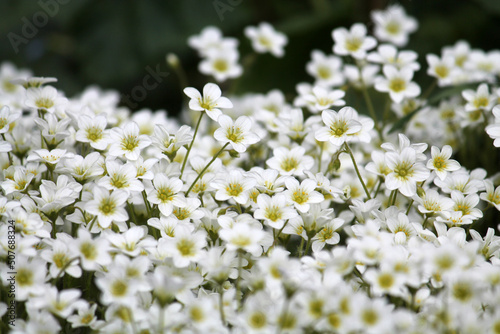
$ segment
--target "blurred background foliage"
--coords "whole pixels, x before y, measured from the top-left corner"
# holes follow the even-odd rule
[[[294,94],[296,82],[313,80],[304,71],[312,49],[319,49],[331,54],[332,45],[331,30],[340,26],[348,27],[355,22],[364,22],[370,29],[370,10],[384,8],[395,1],[373,0],[186,0],[179,1],[143,0],[1,0],[0,5],[2,16],[0,23],[0,61],[10,61],[19,67],[31,69],[38,76],[52,76],[60,79],[56,86],[71,96],[94,84],[106,89],[116,89],[122,94],[129,94],[136,85],[141,85],[147,69],[159,66],[161,71],[170,71],[164,59],[167,53],[177,54],[186,70],[190,85],[199,88],[212,79],[199,74],[197,70],[199,59],[195,51],[187,47],[187,38],[200,32],[206,25],[218,26],[226,36],[237,37],[240,41],[239,49],[242,58],[251,51],[250,44],[243,34],[244,27],[266,21],[288,35],[289,41],[284,59],[277,59],[267,54],[259,56],[238,85],[238,91],[266,92],[277,87],[289,95]],[[475,48],[489,50],[500,47],[500,0],[416,0],[399,2],[411,16],[416,17],[420,24],[419,30],[412,35],[407,49],[417,50],[423,63],[426,53],[439,53],[443,46],[454,44],[457,40],[465,39]],[[177,75],[169,75],[134,108],[166,109],[171,116],[177,114],[182,107],[182,95]],[[41,18],[40,12],[47,12],[45,8],[51,8],[47,23],[41,26],[33,37],[28,38],[14,48],[12,44],[13,34],[22,37],[26,22]],[[419,74],[424,78],[426,65]]]

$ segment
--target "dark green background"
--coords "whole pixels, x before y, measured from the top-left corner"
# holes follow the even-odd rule
[[[342,26],[348,27],[355,22],[362,22],[371,27],[369,14],[371,10],[384,8],[395,1],[311,0],[241,0],[240,4],[232,6],[238,0],[216,0],[230,6],[232,10],[224,12],[222,21],[212,0],[145,1],[123,0],[65,0],[66,4],[60,4],[58,10],[28,43],[20,45],[16,54],[7,36],[12,33],[22,36],[23,18],[33,23],[33,15],[43,10],[37,0],[1,0],[0,41],[0,59],[33,70],[36,76],[53,76],[60,79],[56,86],[71,97],[90,84],[96,84],[105,89],[115,89],[124,94],[129,94],[135,85],[141,85],[148,66],[153,68],[159,63],[162,71],[168,71],[164,60],[167,53],[174,52],[180,57],[188,75],[190,85],[200,87],[210,79],[199,74],[197,70],[199,59],[195,51],[187,47],[187,38],[208,25],[219,26],[225,35],[240,38],[239,50],[243,56],[250,51],[250,43],[243,35],[244,27],[267,21],[288,35],[289,41],[284,59],[277,59],[269,55],[261,55],[238,86],[240,91],[266,92],[273,88],[279,88],[291,95],[297,82],[312,79],[305,73],[305,64],[309,59],[311,49],[317,48],[329,53],[333,44],[331,37],[332,29]],[[500,47],[500,0],[414,0],[400,2],[410,15],[418,19],[420,26],[407,47],[419,52],[421,62],[427,52],[439,53],[442,46],[450,45],[461,39],[467,39],[473,47],[489,50]],[[152,90],[137,108],[166,109],[172,116],[180,110],[183,97],[176,75],[169,75],[156,89]],[[42,3],[57,3],[56,0],[46,0]]]

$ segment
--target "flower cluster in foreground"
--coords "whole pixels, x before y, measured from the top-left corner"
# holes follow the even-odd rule
[[[72,99],[51,85],[54,79],[36,77],[7,63],[0,66],[0,161],[3,171],[0,177],[0,268],[2,296],[7,295],[9,273],[15,267],[15,295],[0,302],[0,315],[7,319],[7,308],[15,302],[18,319],[13,323],[3,320],[1,332],[26,333],[352,333],[500,333],[500,240],[497,223],[485,218],[500,209],[499,175],[482,168],[470,170],[462,166],[455,152],[463,150],[471,132],[485,140],[483,148],[495,153],[500,144],[500,90],[496,84],[500,71],[500,52],[475,50],[462,40],[439,55],[427,55],[427,71],[441,91],[438,101],[413,79],[422,66],[412,50],[402,50],[418,23],[399,7],[373,12],[374,38],[363,24],[333,30],[333,55],[314,50],[306,67],[314,82],[297,84],[297,96],[289,102],[278,88],[266,94],[227,95],[216,83],[207,83],[202,90],[184,86],[194,127],[182,125],[163,111],[140,110],[134,113],[118,105],[119,93],[90,88]],[[188,41],[203,58],[199,71],[219,82],[242,76],[243,68],[238,63],[237,39],[223,37],[219,29],[210,27]],[[256,52],[283,57],[287,38],[267,23],[244,30]],[[359,92],[367,105],[347,106],[344,97]],[[385,99],[385,110],[371,101],[374,95]],[[9,238],[11,222],[15,227],[15,239]],[[8,260],[9,251],[16,253],[15,264]]]

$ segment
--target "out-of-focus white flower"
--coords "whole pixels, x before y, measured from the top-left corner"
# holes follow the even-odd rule
[[[7,106],[2,106],[0,109],[0,134],[3,134],[8,132],[11,125],[14,122],[21,117],[21,113],[19,111],[13,110]]]
[[[199,35],[191,36],[188,40],[188,45],[195,49],[199,52],[200,56],[205,56],[209,53],[215,51],[222,51],[235,50],[238,44],[238,40],[231,38],[224,38],[221,31],[216,27],[212,26],[208,26],[203,29]]]
[[[208,53],[206,58],[199,64],[199,71],[204,74],[213,76],[217,82],[223,82],[229,79],[240,77],[243,72],[242,66],[238,63],[239,55],[236,50],[232,51],[228,50],[215,50]]]
[[[271,52],[270,53],[277,57],[282,57],[284,54],[284,48],[288,41],[287,37],[282,33],[276,31],[269,23],[263,22],[257,27],[250,26],[245,29],[245,35],[251,40],[253,49],[259,53]]]
[[[496,209],[500,211],[500,186],[499,186],[495,188],[493,184],[490,180],[484,180],[484,183],[486,192],[480,194],[480,198],[494,206],[495,206]]]
[[[205,253],[202,249],[207,245],[206,238],[207,234],[204,230],[200,230],[193,232],[184,226],[177,226],[174,238],[165,239],[165,241],[160,247],[164,248],[162,251],[169,257],[171,257],[175,266],[180,268],[187,267],[192,262],[196,262],[201,259]]]
[[[343,84],[345,80],[341,67],[342,67],[342,61],[339,57],[332,55],[325,55],[322,51],[318,50],[313,50],[311,54],[312,60],[306,64],[306,69],[308,73],[316,79],[315,84],[322,86],[330,87],[335,86],[339,86]]]
[[[419,86],[415,82],[411,81],[413,77],[413,71],[409,68],[404,68],[398,69],[390,65],[385,65],[383,68],[384,76],[377,79],[375,83],[375,89],[379,91],[388,93],[393,101],[397,103],[401,102],[406,98],[413,98],[419,95],[421,91]]]
[[[332,35],[334,42],[333,50],[335,54],[342,55],[350,55],[357,59],[362,59],[366,57],[366,52],[375,47],[377,43],[375,39],[370,36],[366,36],[366,26],[360,23],[356,23],[348,30],[342,27],[333,30]]]
[[[374,21],[375,25],[374,33],[377,38],[382,41],[386,41],[394,44],[398,46],[403,46],[407,44],[408,40],[408,35],[416,30],[418,26],[418,22],[412,17],[407,16],[404,10],[404,8],[399,5],[391,5],[385,10],[376,10],[371,13],[372,20]]]
[[[492,108],[495,101],[496,101],[496,97],[489,93],[489,89],[487,83],[482,83],[484,84],[479,85],[476,91],[470,90],[466,90],[462,92],[462,96],[467,102],[464,109],[468,112],[471,112],[479,109],[482,110],[488,111]]]
[[[63,107],[67,104],[68,100],[64,97],[60,95],[58,91],[54,87],[50,86],[45,86],[40,88],[29,88],[26,92],[27,97],[25,102],[26,106],[35,110],[43,110],[44,112],[55,113],[57,109]]]
[[[486,126],[486,131],[490,138],[494,139],[493,143],[495,147],[500,147],[500,105],[496,105],[493,109],[492,111],[494,116],[495,116],[495,123],[490,125]]]

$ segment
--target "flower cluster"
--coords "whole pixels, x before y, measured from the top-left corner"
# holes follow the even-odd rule
[[[15,223],[16,283],[15,300],[20,311],[16,326],[0,325],[12,333],[54,333],[81,330],[86,333],[500,333],[500,239],[493,213],[500,210],[499,170],[467,169],[458,161],[467,158],[467,131],[484,140],[484,148],[496,154],[500,145],[500,89],[496,83],[500,70],[500,52],[474,50],[464,41],[443,49],[442,56],[427,55],[427,73],[436,80],[432,89],[454,89],[431,100],[429,88],[423,93],[413,74],[421,68],[415,51],[402,50],[418,23],[396,5],[373,13],[374,38],[363,24],[333,30],[333,55],[314,50],[304,69],[313,77],[312,83],[298,83],[296,96],[290,100],[277,88],[265,94],[227,95],[216,83],[207,83],[202,90],[186,86],[183,91],[190,100],[185,113],[200,116],[194,127],[183,125],[162,111],[142,110],[134,113],[118,105],[118,92],[90,88],[70,99],[52,85],[54,78],[40,78],[6,63],[0,66],[0,188],[0,258],[8,259],[8,221]],[[218,28],[210,27],[188,40],[203,58],[199,71],[221,81],[242,75],[236,39],[223,37]],[[256,52],[282,57],[287,38],[267,23],[244,30]],[[366,108],[347,106],[345,97],[355,91],[365,98]],[[0,263],[1,289],[6,290],[9,267]],[[384,111],[371,101],[375,95],[386,99]],[[0,316],[5,314],[8,304],[0,301]]]

